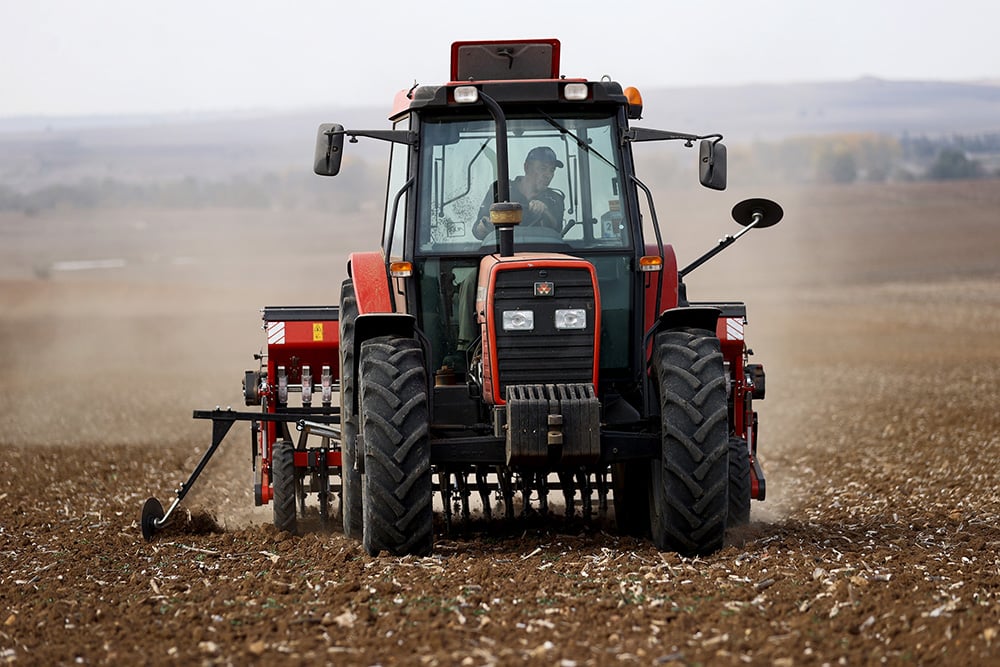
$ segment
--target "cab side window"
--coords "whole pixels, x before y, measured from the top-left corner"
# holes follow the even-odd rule
[[[405,229],[406,211],[408,200],[408,192],[403,190],[408,178],[408,166],[409,147],[402,144],[390,143],[389,171],[385,204],[385,212],[383,232],[383,247],[388,258],[395,259],[402,259]],[[404,130],[409,128],[409,118],[396,122],[394,129]],[[395,217],[392,216],[395,207]]]

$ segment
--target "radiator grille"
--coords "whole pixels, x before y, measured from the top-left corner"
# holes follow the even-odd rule
[[[534,268],[500,271],[497,276],[492,315],[496,324],[496,364],[501,396],[505,395],[507,385],[594,382],[595,295],[590,272],[585,269]],[[579,330],[557,330],[554,323],[555,311],[560,308],[581,308],[587,311],[587,328]],[[502,311],[523,309],[534,311],[534,331],[503,331],[502,326]],[[554,285],[553,296],[535,297],[534,292],[535,282],[548,281]]]

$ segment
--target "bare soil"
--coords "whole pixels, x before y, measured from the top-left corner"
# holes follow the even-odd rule
[[[761,456],[767,476],[768,499],[753,505],[751,525],[711,558],[687,559],[615,533],[608,519],[569,523],[560,518],[438,535],[432,558],[372,558],[338,532],[277,533],[266,508],[253,509],[248,430],[237,426],[183,505],[180,517],[148,544],[137,526],[142,503],[151,494],[168,503],[210,442],[209,424],[190,419],[191,409],[241,404],[239,381],[263,343],[259,307],[331,302],[342,277],[346,251],[375,247],[378,231],[357,220],[331,224],[316,212],[158,211],[55,212],[36,217],[0,217],[0,662],[18,664],[541,664],[997,664],[1000,660],[1000,479],[1000,182],[834,187],[776,193],[788,215],[780,226],[752,234],[689,278],[690,297],[745,299],[749,310],[748,339],[767,371],[767,399],[761,403]],[[666,192],[677,199],[667,236],[675,239],[682,265],[730,230],[721,200]],[[123,259],[122,263],[87,270],[65,261]]]

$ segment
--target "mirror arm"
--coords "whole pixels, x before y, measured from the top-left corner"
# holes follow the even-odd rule
[[[715,145],[723,139],[723,135],[716,133],[705,135],[698,135],[669,131],[637,127],[633,127],[624,132],[622,138],[623,142],[636,142],[670,140],[680,140],[684,141],[686,147],[692,147],[694,142],[703,140],[712,139]]]
[[[342,134],[348,137],[351,143],[357,143],[357,137],[364,137],[397,143],[412,145],[416,145],[417,141],[417,133],[409,130],[345,130],[341,131],[329,131],[325,133],[330,137],[337,134]]]

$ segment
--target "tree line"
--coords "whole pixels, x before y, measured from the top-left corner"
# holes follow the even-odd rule
[[[304,173],[295,171],[245,173],[218,180],[203,177],[185,176],[172,179],[150,179],[134,181],[110,177],[100,179],[86,178],[70,183],[51,183],[27,190],[17,189],[0,183],[0,211],[21,211],[30,214],[52,209],[85,209],[141,207],[190,209],[220,207],[261,209],[306,207],[345,212],[358,211],[366,202],[376,199],[381,202],[384,178],[374,166],[362,163],[346,170],[335,179],[323,179],[309,172]]]
[[[86,179],[42,185],[27,191],[0,183],[0,211],[21,211],[30,214],[57,208],[90,208],[144,206],[177,208],[235,207],[242,208],[321,208],[337,212],[354,212],[369,202],[381,203],[384,196],[384,165],[356,159],[335,179],[324,179],[299,169],[271,172],[246,173],[219,180],[190,176],[134,182],[123,178]],[[837,183],[1000,178],[1000,133],[939,137],[853,133],[792,138],[729,147],[730,171],[744,182],[767,183]],[[659,179],[686,184],[690,178],[687,160],[682,167],[676,154],[662,153],[644,156],[644,173],[656,173]]]
[[[841,134],[790,138],[779,142],[756,143],[747,150],[738,152],[736,157],[750,163],[742,166],[765,175],[764,180],[792,182],[836,183],[971,179],[1000,177],[1000,132],[969,136],[958,135],[938,137],[904,135],[900,137],[873,133],[847,133]]]

